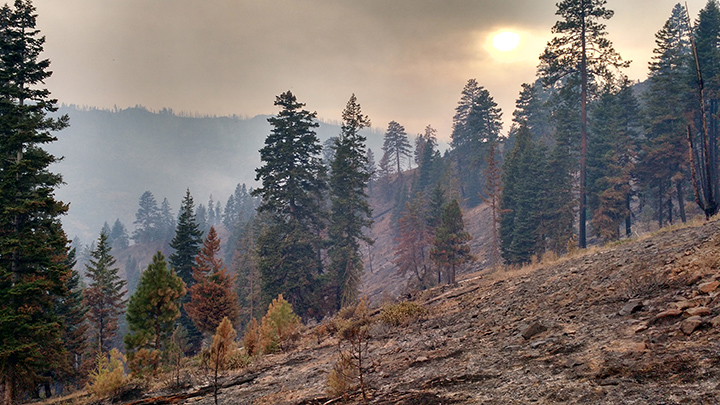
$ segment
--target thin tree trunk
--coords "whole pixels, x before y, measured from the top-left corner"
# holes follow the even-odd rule
[[[628,194],[626,198],[626,201],[627,215],[625,219],[625,229],[626,237],[629,237],[631,234],[631,218],[632,214],[631,209],[631,196]]]
[[[10,369],[5,377],[5,383],[4,390],[5,388],[4,403],[7,405],[13,404],[13,399],[14,383],[12,373]]]
[[[581,90],[581,130],[580,173],[580,190],[579,225],[579,246],[582,250],[587,247],[586,238],[586,162],[587,140],[587,113],[586,109],[588,80],[587,63],[585,7],[586,2],[583,0],[581,2],[581,64],[580,68],[582,85]]]
[[[686,221],[686,216],[684,204],[684,197],[683,180],[678,180],[676,183],[676,189],[678,205],[678,211],[682,222],[685,223]]]
[[[658,187],[658,224],[659,228],[663,228],[664,216],[664,191],[663,182],[659,180]]]

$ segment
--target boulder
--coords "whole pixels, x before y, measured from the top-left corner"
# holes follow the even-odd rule
[[[687,335],[692,334],[702,323],[702,318],[699,316],[692,316],[682,321],[680,327],[681,331]]]
[[[709,282],[703,283],[699,285],[698,290],[703,293],[708,294],[714,291],[720,286],[720,282],[716,281],[713,281]]]
[[[699,307],[689,308],[685,311],[690,317],[695,316],[706,316],[711,314],[711,310],[709,308],[702,306],[704,307]]]
[[[547,328],[538,322],[533,322],[523,330],[521,334],[524,339],[528,340],[534,336],[547,330]]]

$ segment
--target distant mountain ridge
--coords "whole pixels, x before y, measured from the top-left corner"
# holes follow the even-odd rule
[[[239,182],[254,186],[255,170],[260,164],[259,150],[270,131],[268,116],[256,116],[251,118],[231,117],[197,117],[184,114],[176,115],[170,110],[155,112],[139,107],[117,110],[104,110],[63,105],[57,114],[69,114],[71,127],[57,133],[58,141],[46,147],[49,151],[65,158],[50,169],[62,174],[66,184],[57,190],[56,197],[70,205],[70,213],[62,220],[69,237],[79,236],[85,244],[97,237],[104,221],[111,223],[118,217],[132,231],[139,197],[145,191],[151,191],[159,203],[167,197],[176,215],[186,188],[190,188],[196,204],[206,204],[210,195],[223,204]],[[316,131],[321,142],[340,133],[340,126],[321,122]],[[367,129],[368,145],[378,156],[382,143],[382,131]]]

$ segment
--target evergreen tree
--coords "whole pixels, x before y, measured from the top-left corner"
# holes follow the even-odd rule
[[[118,218],[114,223],[108,235],[108,239],[110,244],[113,249],[118,250],[122,250],[126,249],[129,245],[129,238],[128,234],[127,229],[122,222]]]
[[[262,197],[257,212],[269,214],[268,223],[258,238],[258,255],[263,284],[263,298],[266,303],[279,294],[283,294],[302,316],[319,315],[312,308],[318,304],[314,296],[317,276],[322,272],[320,252],[321,246],[321,233],[324,227],[326,215],[322,207],[322,195],[327,187],[325,178],[326,170],[319,157],[321,147],[313,129],[317,127],[316,114],[303,109],[303,106],[289,90],[276,98],[275,105],[280,107],[279,115],[267,119],[273,128],[265,142],[265,146],[260,150],[263,166],[257,169],[256,180],[261,181],[261,187],[253,191],[252,195]]]
[[[580,196],[579,213],[579,247],[586,248],[586,165],[587,143],[587,111],[589,84],[596,83],[609,82],[613,80],[613,70],[629,66],[612,47],[612,43],[607,38],[606,26],[599,21],[611,19],[614,12],[605,8],[606,0],[563,0],[557,4],[558,9],[555,14],[563,18],[552,27],[552,33],[558,35],[549,42],[544,52],[540,57],[540,75],[545,86],[552,86],[561,82],[566,86],[580,84],[580,159],[579,192]]]
[[[591,141],[588,148],[588,206],[592,213],[593,231],[606,242],[620,238],[620,225],[625,223],[630,214],[629,209],[629,202],[631,198],[631,175],[634,169],[637,156],[636,149],[640,134],[640,124],[639,105],[628,82],[626,80],[617,93],[605,93],[593,108],[591,123]]]
[[[199,252],[202,244],[202,233],[196,221],[196,217],[194,213],[194,201],[188,188],[181,204],[174,237],[170,243],[170,247],[175,251],[169,257],[170,266],[174,269],[176,275],[182,279],[188,289],[195,283],[193,276],[193,267],[195,262],[195,258]],[[194,351],[199,348],[202,338],[201,333],[195,328],[194,324],[182,306],[181,313],[180,323],[186,330],[188,335],[188,339]],[[183,300],[183,304],[189,302],[189,295],[186,295]]]
[[[235,325],[239,322],[240,310],[237,296],[233,288],[235,279],[228,274],[222,260],[219,256],[220,248],[220,241],[214,227],[211,227],[201,249],[196,258],[196,264],[193,268],[193,277],[195,282],[189,289],[191,298],[189,302],[184,305],[185,309],[199,331],[209,335],[216,329],[223,318],[228,317]]]
[[[430,249],[432,245],[434,233],[427,222],[425,202],[422,193],[418,193],[411,201],[406,202],[403,214],[399,221],[400,236],[396,240],[393,263],[397,268],[400,275],[405,276],[408,272],[415,276],[420,287],[426,287],[427,278],[430,274]]]
[[[137,291],[130,298],[127,309],[127,320],[131,331],[124,340],[130,362],[137,350],[144,348],[160,352],[165,351],[174,329],[175,320],[180,316],[179,306],[182,298],[186,292],[183,282],[167,264],[163,255],[159,250],[153,258],[152,262],[142,274],[139,283]],[[159,363],[156,359],[153,365],[154,370],[158,371]]]
[[[720,206],[720,183],[718,179],[718,148],[717,141],[720,121],[717,116],[718,107],[720,103],[720,78],[718,65],[720,58],[720,9],[717,0],[708,0],[706,7],[701,11],[696,24],[697,28],[691,35],[696,72],[693,85],[697,89],[695,101],[690,105],[694,113],[695,131],[692,126],[688,126],[688,138],[690,145],[690,164],[696,202],[704,212],[707,218],[717,213]],[[693,132],[699,132],[699,138]]]
[[[261,296],[261,280],[258,262],[256,241],[260,226],[260,221],[258,217],[253,220],[248,222],[243,229],[243,231],[238,239],[231,266],[236,276],[237,293],[241,310],[240,321],[241,329],[248,325],[252,319],[259,319],[263,314],[260,302]]]
[[[470,248],[467,243],[473,238],[469,233],[464,231],[464,226],[461,209],[456,199],[454,199],[444,208],[441,220],[441,224],[436,230],[432,249],[430,251],[430,257],[438,267],[446,268],[448,284],[455,284],[456,280],[456,267],[475,260],[474,256],[470,252]]]
[[[159,226],[160,230],[159,235],[160,239],[167,241],[169,241],[174,237],[174,233],[176,224],[170,205],[167,198],[163,198],[159,212]]]
[[[478,84],[475,79],[470,79],[464,87],[453,119],[452,142],[451,142],[453,157],[457,161],[457,166],[463,168],[460,172],[461,196],[472,205],[478,205],[481,201],[480,194],[483,190],[482,168],[488,152],[488,144],[497,141],[502,125],[502,113],[488,91]]]
[[[87,316],[92,328],[91,335],[91,350],[95,353],[106,353],[110,351],[112,343],[118,329],[118,319],[124,312],[125,302],[124,298],[126,281],[120,279],[117,273],[119,269],[114,267],[116,260],[110,253],[110,247],[107,242],[106,234],[101,234],[95,249],[91,251],[91,258],[86,268],[86,275],[90,282],[88,286],[84,291],[84,300],[88,310]]]
[[[131,238],[137,243],[146,243],[158,240],[161,233],[161,215],[154,196],[150,191],[146,191],[141,196],[139,202],[139,207],[136,213],[136,219],[133,223],[137,226]]]
[[[79,272],[74,270],[76,250],[72,248],[68,254],[67,261],[68,268],[73,269],[70,276],[66,283],[68,295],[60,298],[57,304],[57,313],[62,319],[63,325],[62,340],[67,358],[64,362],[70,367],[64,380],[78,388],[87,368],[87,360],[86,356],[88,324],[86,318],[87,309],[83,302],[83,287]]]
[[[329,264],[328,271],[335,302],[335,309],[348,305],[354,304],[358,297],[358,292],[364,267],[360,246],[360,240],[371,244],[373,240],[364,235],[364,230],[372,225],[370,205],[367,201],[366,189],[371,175],[366,170],[367,162],[365,146],[366,138],[359,133],[361,129],[371,126],[367,115],[363,115],[354,93],[342,113],[343,123],[340,136],[335,143],[335,155],[331,165],[331,173],[329,181],[330,190],[331,212],[328,231],[330,247],[328,251]]]
[[[516,102],[513,114],[513,122],[518,125],[525,124],[528,128],[534,141],[541,140],[546,143],[551,143],[552,129],[550,123],[550,110],[547,106],[550,97],[550,93],[543,88],[541,80],[536,80],[534,84],[524,83],[521,85],[522,89]],[[508,145],[508,151],[512,149],[512,145]]]
[[[485,180],[485,195],[488,197],[482,197],[484,202],[490,206],[491,212],[492,242],[490,256],[493,267],[497,267],[499,263],[500,243],[499,228],[502,210],[500,208],[500,200],[502,189],[502,174],[500,164],[498,157],[498,148],[494,142],[490,147],[484,172]]]
[[[377,174],[377,170],[374,153],[370,148],[368,148],[366,157],[367,163],[365,170],[370,176],[368,184],[370,188],[372,183],[376,181],[378,176]]]
[[[211,194],[208,203],[208,225],[211,226],[215,226],[216,224],[215,211],[215,204]]]
[[[59,160],[42,147],[58,139],[50,132],[61,130],[68,125],[68,116],[48,117],[57,110],[57,101],[50,98],[50,92],[42,87],[51,74],[48,59],[40,59],[45,39],[36,28],[36,15],[34,6],[27,0],[16,0],[13,6],[5,5],[0,10],[0,205],[0,320],[0,377],[4,387],[4,402],[10,404],[24,388],[32,387],[51,366],[51,360],[64,356],[60,339],[62,332],[61,320],[54,309],[57,298],[66,295],[66,282],[71,273],[66,261],[68,240],[62,230],[59,217],[67,211],[67,205],[54,199],[54,189],[62,183],[62,177],[48,170],[49,166]]]
[[[638,160],[634,174],[638,179],[641,189],[645,192],[659,197],[657,218],[661,227],[664,220],[662,213],[666,192],[671,186],[671,182],[675,183],[678,208],[682,221],[686,221],[684,208],[685,204],[684,187],[689,177],[687,137],[687,125],[686,110],[693,91],[689,84],[691,75],[691,65],[689,27],[685,8],[677,3],[663,28],[655,34],[656,47],[653,51],[654,55],[649,65],[648,89],[645,95],[645,138],[639,146]]]
[[[209,228],[208,217],[206,208],[203,204],[199,204],[195,212],[195,219],[198,225],[198,226],[204,236],[208,232]]]
[[[388,169],[395,169],[394,173],[401,177],[402,175],[402,166],[403,160],[412,158],[411,147],[404,127],[395,121],[391,121],[388,125],[387,130],[384,136],[383,151],[383,158],[387,160]]]
[[[416,139],[416,162],[418,166],[417,177],[414,187],[414,192],[425,192],[426,189],[437,181],[441,172],[440,164],[441,162],[441,157],[437,147],[437,130],[428,124],[425,129],[425,133]]]
[[[503,166],[503,188],[500,200],[500,208],[502,212],[499,232],[501,253],[506,262],[510,264],[521,264],[530,262],[533,255],[539,255],[543,253],[542,198],[546,191],[542,189],[547,183],[542,181],[545,174],[545,158],[542,152],[532,140],[530,130],[523,124],[519,129],[513,150],[507,158]]]

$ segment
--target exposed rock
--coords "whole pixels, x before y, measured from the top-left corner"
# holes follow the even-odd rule
[[[676,302],[672,304],[675,308],[682,310],[695,307],[698,305],[696,302],[689,300],[686,300],[682,301]]]
[[[703,293],[708,294],[714,291],[720,286],[720,282],[716,281],[713,281],[709,282],[703,283],[699,285],[698,290]]]
[[[545,326],[538,322],[534,322],[525,328],[521,334],[524,339],[528,340],[534,336],[547,330]]]
[[[710,324],[714,327],[716,328],[720,328],[720,315],[718,315],[710,320]]]
[[[682,321],[680,328],[681,328],[682,332],[688,335],[692,334],[698,327],[702,325],[702,318],[699,316],[692,316]]]
[[[696,307],[692,308],[689,308],[685,311],[690,317],[695,316],[706,316],[711,314],[711,310],[709,308],[705,307]]]
[[[660,320],[667,318],[675,317],[679,316],[683,314],[683,310],[675,308],[672,308],[659,313],[652,319],[650,323],[652,324],[657,322]]]
[[[642,309],[643,308],[643,304],[642,300],[638,299],[630,299],[619,312],[619,315],[623,316],[631,314],[636,312]]]

